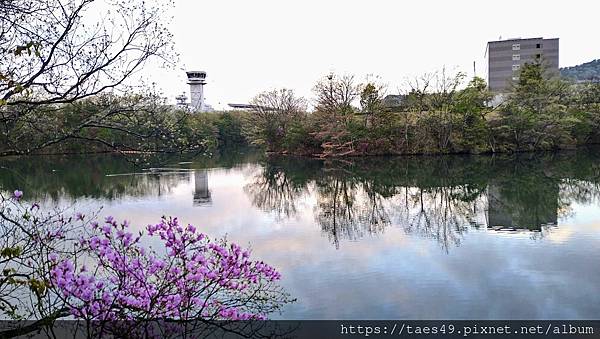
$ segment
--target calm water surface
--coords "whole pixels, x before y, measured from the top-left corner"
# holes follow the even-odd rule
[[[23,189],[28,200],[40,201],[45,205],[75,206],[79,210],[94,211],[103,206],[101,214],[129,220],[138,228],[158,221],[162,215],[171,215],[198,226],[214,237],[226,235],[230,240],[253,247],[253,255],[279,268],[283,275],[282,283],[297,301],[274,318],[295,319],[424,319],[557,319],[599,319],[600,314],[600,149],[592,148],[569,153],[508,156],[469,156],[370,158],[325,161],[289,158],[269,158],[251,153],[212,158],[175,158],[153,159],[151,165],[137,166],[118,156],[89,156],[0,158],[0,188],[4,190]]]

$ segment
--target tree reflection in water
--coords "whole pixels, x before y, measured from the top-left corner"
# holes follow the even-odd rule
[[[231,152],[226,155],[214,156],[210,158],[201,156],[174,154],[143,155],[133,154],[130,159],[121,155],[103,154],[98,155],[38,156],[4,157],[0,158],[0,188],[10,190],[16,187],[28,192],[27,199],[34,201],[55,201],[63,199],[74,200],[81,198],[106,199],[110,200],[128,197],[159,196],[170,193],[177,185],[194,181],[200,184],[195,190],[200,204],[210,200],[210,193],[208,189],[208,182],[204,182],[203,171],[210,168],[232,168],[244,163],[257,162],[260,157],[254,152],[240,153]]]
[[[397,196],[403,201],[396,207],[397,225],[403,228],[406,233],[413,234],[438,241],[445,251],[451,246],[460,244],[462,234],[468,230],[469,226],[473,224],[477,227],[476,217],[485,204],[482,198],[479,194],[475,200],[462,200],[465,187],[455,187],[415,188],[404,187],[404,196]]]
[[[542,154],[524,154],[509,156],[451,156],[429,157],[363,158],[327,161],[274,157],[267,161],[261,174],[245,187],[254,205],[264,210],[274,211],[280,217],[293,217],[297,212],[297,199],[304,194],[314,194],[316,202],[313,211],[316,222],[337,249],[343,240],[355,240],[372,235],[383,234],[390,225],[402,228],[405,232],[436,240],[445,251],[460,245],[463,234],[473,229],[488,228],[490,232],[530,232],[533,238],[543,237],[547,230],[558,225],[558,219],[569,214],[571,203],[596,203],[600,194],[600,177],[595,165],[600,159],[595,149],[566,153]]]
[[[371,190],[368,183],[355,183],[351,179],[341,176],[317,182],[317,202],[314,208],[315,218],[321,229],[327,235],[337,248],[339,248],[340,239],[355,240],[364,236],[381,233],[390,223],[390,218],[383,204],[383,199],[378,193]]]
[[[274,212],[278,219],[291,217],[297,213],[296,201],[304,193],[306,188],[300,185],[296,185],[288,176],[288,174],[281,167],[268,163],[263,166],[261,173],[255,174],[252,182],[244,186],[244,191],[251,197],[253,205],[261,210]]]

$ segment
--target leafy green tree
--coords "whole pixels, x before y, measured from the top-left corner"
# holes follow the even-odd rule
[[[463,81],[465,74],[461,72],[449,74],[444,67],[442,70],[421,78],[422,87],[413,87],[412,91],[419,94],[418,106],[420,110],[426,109],[418,114],[417,127],[423,131],[418,137],[417,143],[421,145],[430,152],[451,152],[455,146],[453,144],[453,137],[457,124],[457,117],[453,111],[453,104]]]
[[[458,125],[459,133],[457,143],[461,150],[476,152],[487,150],[487,136],[488,132],[486,120],[486,116],[490,111],[488,104],[492,98],[492,94],[488,91],[486,81],[478,77],[474,77],[465,89],[459,91],[455,97],[452,109],[458,116]]]
[[[219,146],[222,147],[228,148],[240,146],[246,146],[246,140],[243,134],[243,128],[242,119],[244,119],[241,112],[224,112],[217,115],[215,123],[218,129],[218,134]]]
[[[131,152],[142,152],[213,151],[216,146],[216,132],[212,131],[214,124],[212,120],[183,111],[175,110],[168,106],[160,96],[153,94],[120,96],[109,94],[103,94],[66,104],[41,105],[26,115],[12,121],[0,136],[0,153],[6,154],[47,153],[74,153],[108,151]],[[18,114],[19,106],[6,106],[4,112],[13,115]],[[200,125],[195,121],[205,119]]]
[[[306,100],[301,97],[297,97],[292,90],[284,89],[265,91],[257,95],[252,101],[253,109],[247,117],[245,125],[245,133],[252,144],[266,147],[267,151],[281,151],[281,141],[286,138],[293,122],[303,119],[306,115]]]
[[[383,98],[382,88],[374,83],[370,82],[363,86],[360,96],[360,101],[361,113],[364,116],[365,126],[370,126],[374,124],[376,118],[384,113]]]
[[[590,143],[596,143],[600,141],[600,83],[585,83],[573,85],[572,95],[571,95],[569,108],[573,115],[578,119],[576,124],[573,127],[572,133],[579,144]]]
[[[555,149],[574,142],[570,132],[579,119],[568,112],[567,105],[570,94],[568,84],[548,73],[541,61],[526,63],[521,68],[518,82],[514,85],[512,93],[501,111],[500,125],[494,131],[504,143],[502,148],[516,151],[540,149]]]

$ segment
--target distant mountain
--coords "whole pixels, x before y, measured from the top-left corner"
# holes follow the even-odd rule
[[[562,68],[560,70],[561,76],[578,81],[600,81],[600,59],[596,59],[596,60],[575,66]]]

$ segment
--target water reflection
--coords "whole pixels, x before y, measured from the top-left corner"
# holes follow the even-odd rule
[[[48,199],[47,203],[106,206],[103,212],[140,226],[155,222],[162,214],[174,215],[201,227],[213,236],[227,235],[233,241],[251,246],[256,256],[280,269],[284,277],[282,282],[299,302],[285,310],[282,319],[356,319],[367,315],[374,319],[404,318],[411,319],[431,319],[594,318],[600,311],[599,271],[592,269],[600,259],[600,211],[600,147],[564,153],[546,154],[521,154],[509,156],[379,157],[337,160],[314,160],[245,154],[227,157],[184,159],[179,156],[139,167],[116,156],[0,158],[0,189],[5,190],[20,188],[26,192],[25,199],[36,200]],[[193,201],[207,201],[211,203],[200,209]],[[524,289],[514,286],[537,286]]]
[[[204,157],[192,157],[180,155],[157,156],[152,158],[146,158],[144,163],[118,155],[90,155],[11,157],[0,158],[0,188],[8,190],[17,188],[28,192],[27,199],[56,201],[62,199],[76,200],[82,198],[106,199],[113,200],[128,197],[161,196],[169,193],[176,186],[184,182],[190,182],[190,176],[196,169],[200,174],[199,199],[205,201],[210,193],[207,184],[203,187],[201,171],[210,168],[232,168],[241,164],[258,161],[260,155],[256,152],[247,152],[243,153],[231,153],[226,156]]]
[[[193,197],[194,205],[199,206],[203,206],[210,205],[212,200],[211,199],[211,192],[209,188],[208,179],[208,174],[206,170],[195,170],[194,173],[194,190]]]
[[[278,219],[291,217],[297,213],[296,201],[305,192],[306,188],[304,182],[290,177],[283,167],[281,167],[271,162],[264,163],[260,172],[253,176],[252,181],[244,186],[244,190],[250,197],[253,205],[260,209],[272,212],[276,215]]]
[[[546,192],[540,190],[542,187],[536,186],[536,190],[526,190],[521,187],[505,187],[494,184],[488,185],[487,194],[488,202],[487,227],[496,230],[512,230],[525,229],[533,231],[541,231],[543,226],[552,225],[558,225],[559,195],[559,187],[557,183],[551,183],[548,187],[543,187]],[[531,199],[539,198],[545,200],[541,203],[526,203],[533,200],[527,199],[508,199],[504,197],[507,190],[517,190],[517,192],[511,191],[508,196],[513,196],[516,194],[532,194]],[[515,205],[515,203],[524,203],[526,204]]]
[[[467,232],[468,228],[472,224],[477,227],[476,217],[481,208],[481,202],[477,201],[463,200],[459,198],[463,193],[464,187],[439,187],[426,189],[405,187],[405,195],[402,203],[395,209],[397,224],[407,233],[436,240],[446,252],[452,246],[460,245],[462,235]]]
[[[325,237],[338,249],[344,241],[355,241],[368,236],[383,236],[389,227],[398,227],[406,233],[434,240],[446,251],[460,245],[465,234],[473,229],[487,229],[492,232],[507,232],[522,231],[539,233],[534,237],[543,237],[545,230],[558,226],[561,217],[571,215],[571,204],[596,202],[600,194],[600,168],[596,165],[600,158],[600,149],[590,148],[567,153],[539,154],[523,154],[507,156],[373,157],[369,158],[322,160],[287,157],[262,157],[254,153],[225,157],[186,159],[179,156],[163,158],[153,166],[140,167],[121,157],[112,156],[4,158],[0,160],[0,186],[5,189],[19,188],[26,191],[30,199],[56,199],[101,198],[111,200],[127,197],[158,196],[169,194],[180,184],[192,183],[191,201],[193,206],[211,206],[214,201],[207,168],[236,168],[248,163],[254,170],[247,172],[243,190],[254,207],[272,214],[281,222],[307,212],[298,208],[300,201],[311,200],[312,219]]]
[[[305,194],[313,194],[316,201],[313,211],[316,222],[337,249],[343,240],[355,240],[368,236],[383,234],[390,225],[402,228],[405,232],[436,240],[444,250],[460,245],[462,236],[471,229],[487,228],[495,232],[517,231],[538,232],[541,237],[548,228],[557,226],[559,218],[569,213],[569,207],[573,202],[588,203],[597,197],[599,179],[596,167],[591,165],[597,160],[595,149],[571,153],[549,154],[524,154],[503,157],[471,156],[378,158],[323,161],[288,158],[271,158],[245,190],[256,207],[274,213],[279,217],[294,217],[298,199]]]
[[[339,176],[335,176],[325,181],[321,180],[317,181],[317,203],[314,208],[315,220],[321,228],[338,249],[341,239],[355,240],[364,236],[382,233],[386,227],[390,225],[390,216],[383,205],[384,201],[381,195],[373,190],[368,183],[357,183],[352,177],[348,177],[346,172]]]

